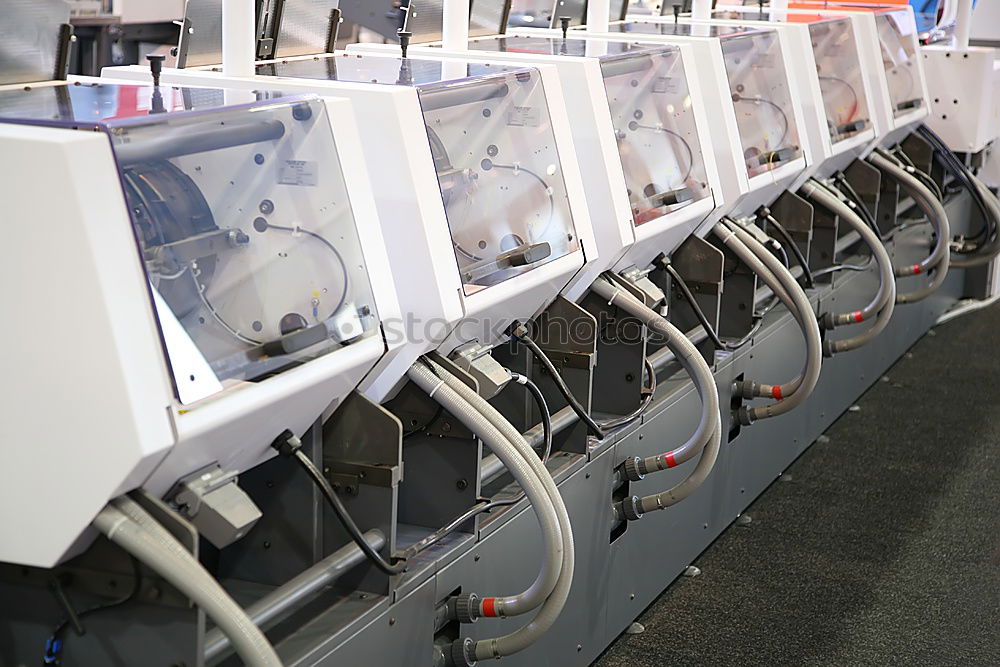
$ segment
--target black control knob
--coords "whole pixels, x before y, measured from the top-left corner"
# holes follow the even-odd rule
[[[164,61],[165,61],[166,56],[161,54],[150,54],[145,57],[149,63],[151,75],[153,80],[153,85],[157,87],[160,85],[160,78]]]

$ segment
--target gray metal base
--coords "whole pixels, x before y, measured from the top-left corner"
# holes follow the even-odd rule
[[[588,665],[759,495],[932,325],[966,291],[963,271],[954,271],[936,295],[918,304],[898,307],[887,330],[870,346],[826,360],[819,385],[805,407],[787,415],[743,428],[721,451],[715,471],[694,496],[673,507],[635,521],[612,543],[608,496],[614,467],[627,457],[653,455],[681,442],[695,429],[699,415],[698,396],[682,373],[660,381],[656,401],[640,424],[612,436],[609,443],[574,464],[559,486],[573,522],[577,557],[576,574],[570,599],[554,627],[534,647],[502,661],[508,666]],[[489,595],[521,590],[536,576],[540,541],[533,514],[523,511],[512,517],[505,513],[481,529],[479,540],[459,539],[452,554],[439,553],[422,581],[355,633],[338,632],[333,616],[327,629],[334,634],[319,651],[306,649],[300,642],[282,644],[278,649],[290,664],[369,664],[426,667],[430,659],[433,605],[458,589]],[[795,375],[803,363],[801,335],[791,316],[777,308],[751,345],[718,361],[716,371],[723,406],[728,404],[731,382],[740,375],[778,382]],[[847,310],[864,304],[877,287],[877,277],[871,272],[839,273],[833,285],[814,292],[821,309]],[[919,260],[931,239],[924,227],[906,230],[895,244],[896,261]],[[630,486],[629,493],[643,495],[680,482],[696,461],[651,476]],[[522,619],[483,619],[462,628],[462,635],[480,638],[512,632]],[[967,201],[959,198],[949,208],[953,220],[967,219]],[[834,332],[837,337],[855,333]]]
[[[610,494],[614,468],[627,457],[652,455],[678,445],[696,428],[700,408],[694,387],[682,373],[661,379],[653,405],[640,422],[613,434],[588,454],[561,454],[555,457],[556,478],[573,523],[577,557],[572,594],[556,625],[533,647],[503,661],[509,666],[586,665],[595,659],[798,456],[936,321],[937,317],[966,292],[964,272],[954,270],[938,294],[919,304],[898,307],[888,329],[868,347],[826,360],[819,385],[806,405],[790,414],[742,428],[731,441],[724,443],[714,472],[694,496],[673,507],[632,522],[612,541]],[[540,539],[534,515],[523,503],[481,521],[477,534],[456,533],[421,555],[389,596],[355,590],[329,591],[269,634],[287,665],[400,665],[424,667],[431,665],[435,628],[435,606],[457,591],[493,595],[521,591],[536,576]],[[69,637],[66,664],[127,664],[141,642],[170,665],[172,641],[178,658],[189,658],[184,648],[186,609],[170,611],[177,622],[142,615],[140,607],[108,613],[92,624],[92,636],[107,631],[114,641]],[[740,376],[778,383],[796,374],[803,362],[802,339],[792,317],[780,307],[771,313],[753,343],[716,360],[716,372],[723,406],[729,405],[731,383]],[[45,590],[0,583],[0,665],[36,662],[59,611]],[[831,286],[824,286],[812,295],[821,310],[834,307],[842,311],[861,306],[877,288],[873,271],[839,273]],[[528,619],[485,619],[451,630],[476,639],[509,633]],[[696,464],[692,461],[672,470],[656,473],[630,486],[628,493],[643,495],[674,485]],[[919,260],[930,241],[925,228],[911,228],[894,244],[898,262]],[[241,602],[260,596],[262,587],[227,583]],[[949,206],[953,221],[968,219],[968,199],[959,198]]]

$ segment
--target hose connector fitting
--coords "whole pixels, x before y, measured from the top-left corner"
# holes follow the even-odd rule
[[[733,393],[739,397],[748,400],[758,397],[757,393],[758,385],[756,382],[748,380],[734,382],[733,389]]]
[[[292,456],[302,445],[301,440],[291,431],[287,429],[280,433],[271,444],[271,447],[278,451],[283,456]]]
[[[448,605],[449,611],[451,616],[460,623],[467,624],[475,622],[480,616],[480,599],[478,595],[474,593],[466,593],[454,597],[449,600]]]
[[[447,667],[472,667],[477,664],[475,653],[475,642],[469,637],[453,642],[444,652]]]
[[[736,412],[736,418],[742,426],[751,426],[755,421],[752,410],[742,405]]]
[[[640,498],[637,496],[631,496],[617,503],[615,507],[615,514],[620,518],[629,521],[634,521],[640,519],[643,515],[640,503]]]
[[[822,349],[824,358],[832,358],[837,352],[836,345],[836,341],[824,340]]]
[[[626,476],[629,481],[636,482],[644,479],[645,475],[641,469],[642,458],[638,457],[634,457],[627,460],[623,464],[623,469]]]

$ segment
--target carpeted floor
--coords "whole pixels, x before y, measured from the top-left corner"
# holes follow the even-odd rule
[[[920,341],[815,444],[788,471],[790,478],[774,483],[747,511],[753,521],[746,527],[731,526],[695,563],[703,571],[699,577],[679,579],[637,619],[647,628],[643,634],[622,635],[594,664],[600,667],[767,665],[1000,665],[1000,306],[995,306],[944,324]]]

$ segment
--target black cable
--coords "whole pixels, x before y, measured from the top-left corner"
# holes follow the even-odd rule
[[[541,416],[543,428],[543,454],[540,456],[543,463],[548,461],[552,449],[553,435],[553,429],[551,419],[551,414],[546,401],[538,386],[526,376],[514,372],[510,372],[511,378],[517,383],[525,386],[534,399]]]
[[[949,170],[962,186],[972,197],[984,221],[984,227],[974,238],[984,237],[984,242],[988,242],[996,233],[1000,233],[990,222],[992,217],[978,187],[974,184],[970,170],[947,146],[940,137],[924,124],[916,129],[917,133],[935,148],[935,156],[944,167]]]
[[[301,444],[291,432],[286,430],[270,445],[284,456],[293,458],[318,487],[347,533],[368,559],[382,572],[389,575],[396,575],[406,570],[406,561],[390,564],[368,542],[324,475],[301,449]]]
[[[752,331],[750,335],[735,343],[729,343],[723,342],[715,329],[710,323],[706,315],[684,279],[669,262],[663,261],[662,265],[692,309],[696,317],[717,349],[727,351],[732,351],[745,345],[752,337],[756,330]]]
[[[79,625],[76,632],[81,636],[87,632],[79,623],[81,619],[94,613],[123,605],[135,599],[141,590],[142,580],[140,565],[137,559],[129,555],[133,575],[132,586],[126,594],[113,600],[101,603],[75,614],[75,619],[67,618],[60,623],[46,641],[45,650],[42,660],[43,664],[61,664],[61,654],[64,641],[63,637],[71,625]]]
[[[771,215],[767,215],[766,219],[769,225],[772,226],[785,243],[791,250],[803,272],[803,279],[807,288],[814,288],[814,281],[807,260],[801,250],[784,227]]]
[[[558,389],[569,405],[587,427],[589,432],[599,439],[604,439],[605,433],[583,407],[570,390],[552,362],[535,342],[523,332],[519,332],[520,325],[515,325],[510,332],[515,339],[524,344],[537,361],[548,371]]]
[[[655,370],[647,357],[644,357],[644,366],[646,375],[649,379],[649,385],[640,392],[645,395],[639,406],[629,414],[620,417],[598,422],[602,428],[609,429],[617,428],[630,423],[639,418],[643,414],[650,404],[655,394],[657,383]]]
[[[692,309],[697,318],[717,349],[722,350],[726,349],[725,343],[723,343],[714,328],[710,323],[706,315],[688,286],[681,276],[672,265],[664,261],[663,266],[682,295]]]
[[[840,188],[841,192],[845,194],[848,200],[854,204],[854,208],[881,240],[886,240],[886,238],[881,232],[874,217],[868,209],[859,193],[853,187],[843,172],[837,172],[834,177]]]
[[[417,433],[425,430],[435,423],[442,414],[444,410],[443,406],[439,405],[430,419],[428,419],[426,423],[406,431],[402,434],[402,438],[405,439]]]
[[[454,519],[446,525],[405,549],[403,553],[406,558],[411,558],[435,544],[454,531],[462,524],[478,515],[500,507],[513,505],[521,501],[525,497],[522,491],[516,496],[508,499],[478,503],[465,512]]]
[[[901,146],[897,144],[893,151],[893,154],[905,161],[906,165],[911,173],[928,187],[939,201],[943,201],[944,197],[943,193],[938,185],[929,174],[916,167],[915,163],[906,155]]]
[[[516,504],[525,497],[523,492],[511,498],[502,500],[480,502],[439,529],[404,550],[404,558],[411,558],[435,544],[466,522],[479,514],[487,512],[497,508]],[[524,375],[508,371],[515,382],[526,387],[535,400],[541,415],[543,430],[544,451],[540,458],[543,462],[547,462],[551,452],[553,437],[553,431],[550,412],[544,396],[536,384]]]

